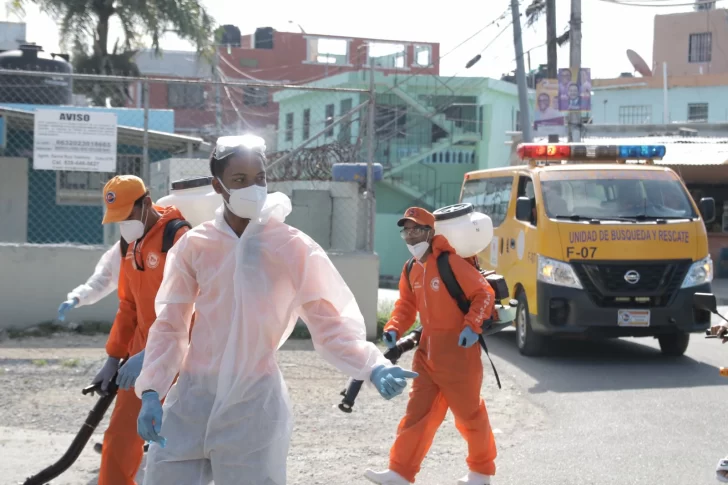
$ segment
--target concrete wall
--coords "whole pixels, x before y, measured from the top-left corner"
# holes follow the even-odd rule
[[[651,111],[650,119],[644,122],[655,124],[663,123],[664,98],[662,89],[640,88],[606,89],[595,88],[592,97],[592,109],[591,114],[594,124],[620,124],[619,107],[635,106],[648,106]],[[688,118],[688,104],[708,104],[708,123],[719,123],[728,121],[728,85],[716,86],[674,87],[668,89],[668,122],[686,122]],[[639,82],[641,78],[636,78],[634,82]]]
[[[285,221],[290,225],[304,231],[325,249],[344,252],[360,251],[366,249],[367,217],[366,201],[361,197],[359,184],[351,182],[306,181],[290,181],[286,182],[269,182],[269,191],[277,191],[285,194],[292,200],[293,210]]]
[[[0,244],[0,328],[24,328],[56,319],[58,305],[65,300],[68,292],[88,278],[105,249],[100,247],[60,245],[32,245]],[[363,253],[331,253],[330,258],[342,275],[354,294],[366,321],[368,338],[373,339],[376,335],[376,317],[379,265],[377,256]],[[69,315],[69,320],[78,322],[85,321],[112,322],[118,306],[118,298],[113,294],[94,305],[73,310]]]
[[[728,58],[723,52],[723,48],[728,42],[728,29],[726,29],[726,17],[728,13],[727,9],[716,9],[708,11],[684,12],[665,15],[656,15],[654,21],[653,64],[653,73],[661,73],[663,62],[667,62],[668,76],[697,74],[720,73],[728,72]],[[712,48],[709,62],[689,62],[690,34],[712,33]]]

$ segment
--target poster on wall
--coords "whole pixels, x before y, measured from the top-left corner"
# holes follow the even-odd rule
[[[559,111],[590,111],[591,107],[591,85],[590,68],[584,68],[580,69],[578,74],[567,68],[561,68],[558,74],[558,81]]]
[[[117,138],[117,114],[108,112],[40,109],[35,112],[34,125],[33,168],[37,170],[54,170],[100,172],[116,172]]]
[[[559,111],[559,85],[557,79],[542,79],[536,87],[536,101],[534,121],[534,135],[538,136],[557,135],[566,136],[566,131],[565,121],[566,119],[566,113]]]

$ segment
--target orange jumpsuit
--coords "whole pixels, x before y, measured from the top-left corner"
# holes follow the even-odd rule
[[[176,207],[154,207],[162,216],[139,242],[130,244],[121,266],[118,292],[120,303],[106,346],[107,355],[121,359],[136,354],[145,349],[148,332],[156,317],[154,302],[163,278],[166,255],[161,252],[163,234],[167,222],[173,219],[184,219]],[[98,485],[136,485],[134,479],[143,458],[143,441],[137,434],[137,420],[141,405],[140,399],[136,397],[134,389],[118,391],[114,408],[104,437]],[[175,242],[189,229],[183,226],[176,234]]]
[[[400,296],[396,303],[391,319],[383,331],[395,330],[400,338],[412,325],[418,312],[423,330],[411,369],[420,375],[414,379],[405,415],[399,425],[395,442],[391,450],[389,468],[412,483],[415,478],[449,407],[454,416],[456,427],[468,443],[467,465],[471,471],[491,476],[495,474],[496,446],[484,401],[480,396],[483,374],[480,345],[476,344],[466,349],[458,346],[458,336],[467,325],[480,334],[482,322],[493,312],[495,293],[476,268],[458,255],[443,236],[435,236],[432,243],[433,251],[422,264],[418,262],[413,265],[408,283],[404,269],[399,282]],[[471,304],[469,313],[464,316],[440,279],[436,258],[442,252],[450,252],[449,263],[457,280]]]

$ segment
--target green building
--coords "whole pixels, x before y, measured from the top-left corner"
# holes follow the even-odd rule
[[[381,276],[398,276],[409,255],[399,236],[395,223],[407,207],[420,206],[431,210],[457,202],[464,174],[469,171],[508,165],[510,151],[506,132],[516,130],[519,111],[516,85],[503,81],[487,78],[434,76],[430,75],[387,75],[376,72],[374,82],[376,92],[375,131],[375,161],[384,167],[384,179],[376,184],[377,216],[375,234],[375,248],[380,257]],[[279,118],[276,150],[293,149],[368,99],[368,93],[311,91],[290,89],[274,93],[274,101],[279,103]],[[338,142],[343,144],[356,143],[361,129],[366,127],[366,110],[362,110],[326,132],[307,146],[312,147]],[[320,87],[370,89],[370,70],[334,75],[309,84]]]

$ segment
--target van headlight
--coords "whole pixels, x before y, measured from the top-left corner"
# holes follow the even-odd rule
[[[710,256],[709,256],[701,260],[693,263],[687,273],[682,284],[681,288],[688,288],[711,282],[713,279],[713,262]]]
[[[538,258],[538,271],[537,280],[554,285],[579,289],[583,288],[581,283],[572,266],[568,263],[544,257],[539,255]]]

